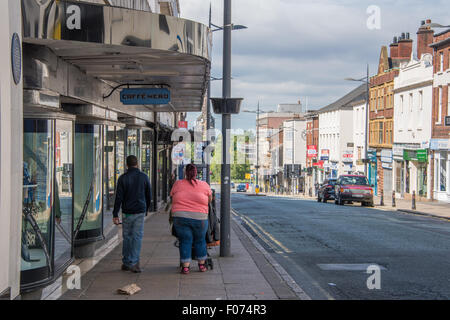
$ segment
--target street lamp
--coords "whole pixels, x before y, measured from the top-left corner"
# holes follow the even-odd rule
[[[223,42],[223,70],[222,93],[222,98],[210,98],[213,104],[214,112],[222,115],[222,136],[223,142],[222,151],[223,159],[221,167],[221,201],[220,205],[221,225],[221,233],[220,256],[225,257],[231,256],[230,244],[231,214],[230,163],[229,137],[231,126],[231,114],[239,113],[243,98],[231,98],[231,51],[232,11],[231,0],[224,0],[224,25],[223,29],[224,33]]]
[[[207,104],[206,116],[207,118],[206,128],[207,132],[211,127],[211,117],[212,119],[211,112],[211,81],[219,81],[224,79],[222,78],[218,78],[210,76],[210,81],[208,81]],[[219,31],[225,29],[222,27],[220,27],[212,23],[212,7],[210,3],[209,16],[209,29],[213,32]],[[232,26],[232,30],[238,30],[247,29],[247,27],[242,25],[230,25]],[[206,179],[208,184],[210,183],[210,164],[207,164],[207,175]],[[207,137],[207,143],[206,141],[207,147],[209,144],[209,140]],[[211,27],[215,27],[217,29],[212,30]],[[233,79],[232,77],[229,78]]]
[[[360,79],[349,78],[345,78],[344,80],[362,82],[366,84],[366,110],[365,117],[366,115],[365,124],[365,141],[364,145],[365,151],[365,157],[364,172],[366,177],[368,177],[368,149],[369,127],[369,64],[367,64],[367,70],[366,77],[364,77]]]

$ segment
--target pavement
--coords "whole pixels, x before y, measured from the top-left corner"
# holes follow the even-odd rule
[[[197,263],[193,262],[190,275],[180,275],[178,249],[174,246],[175,238],[170,234],[167,213],[160,212],[152,215],[146,220],[141,259],[141,265],[143,272],[139,274],[121,271],[121,247],[120,243],[108,254],[104,257],[89,271],[84,274],[81,279],[81,289],[67,290],[59,299],[66,300],[262,300],[295,300],[305,296],[300,295],[286,283],[283,270],[280,266],[273,266],[270,261],[266,259],[267,253],[255,246],[242,227],[233,220],[231,234],[231,245],[232,257],[220,258],[219,247],[210,248],[209,252],[214,264],[214,269],[203,273],[198,272]],[[134,283],[143,290],[132,296],[127,296],[116,294],[117,289]]]

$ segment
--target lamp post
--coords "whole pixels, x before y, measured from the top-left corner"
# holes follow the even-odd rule
[[[362,79],[347,78],[344,80],[362,82],[366,84],[366,103],[365,122],[365,141],[364,143],[365,155],[364,172],[366,177],[368,177],[368,150],[369,128],[369,64],[367,64],[367,70],[366,77],[360,78]]]
[[[225,257],[231,256],[230,237],[231,198],[230,177],[230,153],[229,146],[231,123],[231,114],[235,114],[239,113],[243,98],[231,98],[231,32],[233,28],[231,21],[231,0],[224,0],[224,27],[222,28],[224,32],[223,43],[223,71],[222,94],[222,98],[211,98],[215,114],[222,114],[222,132],[223,146],[222,153],[223,157],[221,169],[221,201],[220,205],[221,225],[221,233],[220,256]]]

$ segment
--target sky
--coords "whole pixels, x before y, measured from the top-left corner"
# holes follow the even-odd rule
[[[398,36],[403,32],[409,32],[416,45],[416,33],[422,20],[430,19],[434,22],[450,26],[450,0],[403,0],[391,1],[341,0],[337,1],[323,0],[306,1],[302,0],[233,0],[232,5],[232,23],[248,26],[246,30],[232,31],[232,97],[245,98],[241,110],[255,110],[259,101],[263,111],[275,110],[279,103],[296,103],[300,100],[309,109],[319,109],[333,102],[358,86],[359,83],[343,80],[348,77],[361,78],[366,75],[366,65],[369,64],[370,74],[374,75],[377,69],[381,46],[389,46],[394,36]],[[212,22],[217,25],[223,25],[223,0],[180,0],[181,17],[207,24],[210,2],[212,7]],[[222,78],[222,32],[213,32],[212,77]],[[232,116],[232,128],[237,129],[249,129],[255,127],[256,114],[242,113]],[[213,81],[211,97],[221,97],[222,87],[221,81]],[[198,113],[192,113],[188,115],[189,127],[193,126]],[[221,128],[221,115],[215,115],[217,128]],[[436,28],[435,32],[444,31]]]

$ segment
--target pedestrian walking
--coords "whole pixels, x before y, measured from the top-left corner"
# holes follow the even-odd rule
[[[119,211],[122,207],[123,246],[122,253],[123,257],[122,262],[122,270],[137,273],[141,273],[139,262],[143,236],[144,232],[144,219],[150,209],[151,201],[151,187],[149,177],[138,168],[138,161],[136,156],[131,155],[127,157],[127,172],[120,176],[118,180],[117,186],[115,203],[113,213],[113,221],[116,226],[120,224],[119,215]]]
[[[170,194],[172,198],[172,209],[173,225],[175,233],[179,241],[179,247],[181,267],[181,274],[188,274],[190,271],[190,266],[192,259],[192,249],[194,248],[195,259],[198,261],[198,267],[201,272],[208,271],[205,262],[207,258],[206,233],[208,228],[208,218],[209,204],[212,200],[212,191],[209,185],[205,182],[196,179],[197,175],[197,169],[195,165],[189,163],[185,170],[185,179],[176,181],[172,189]]]

